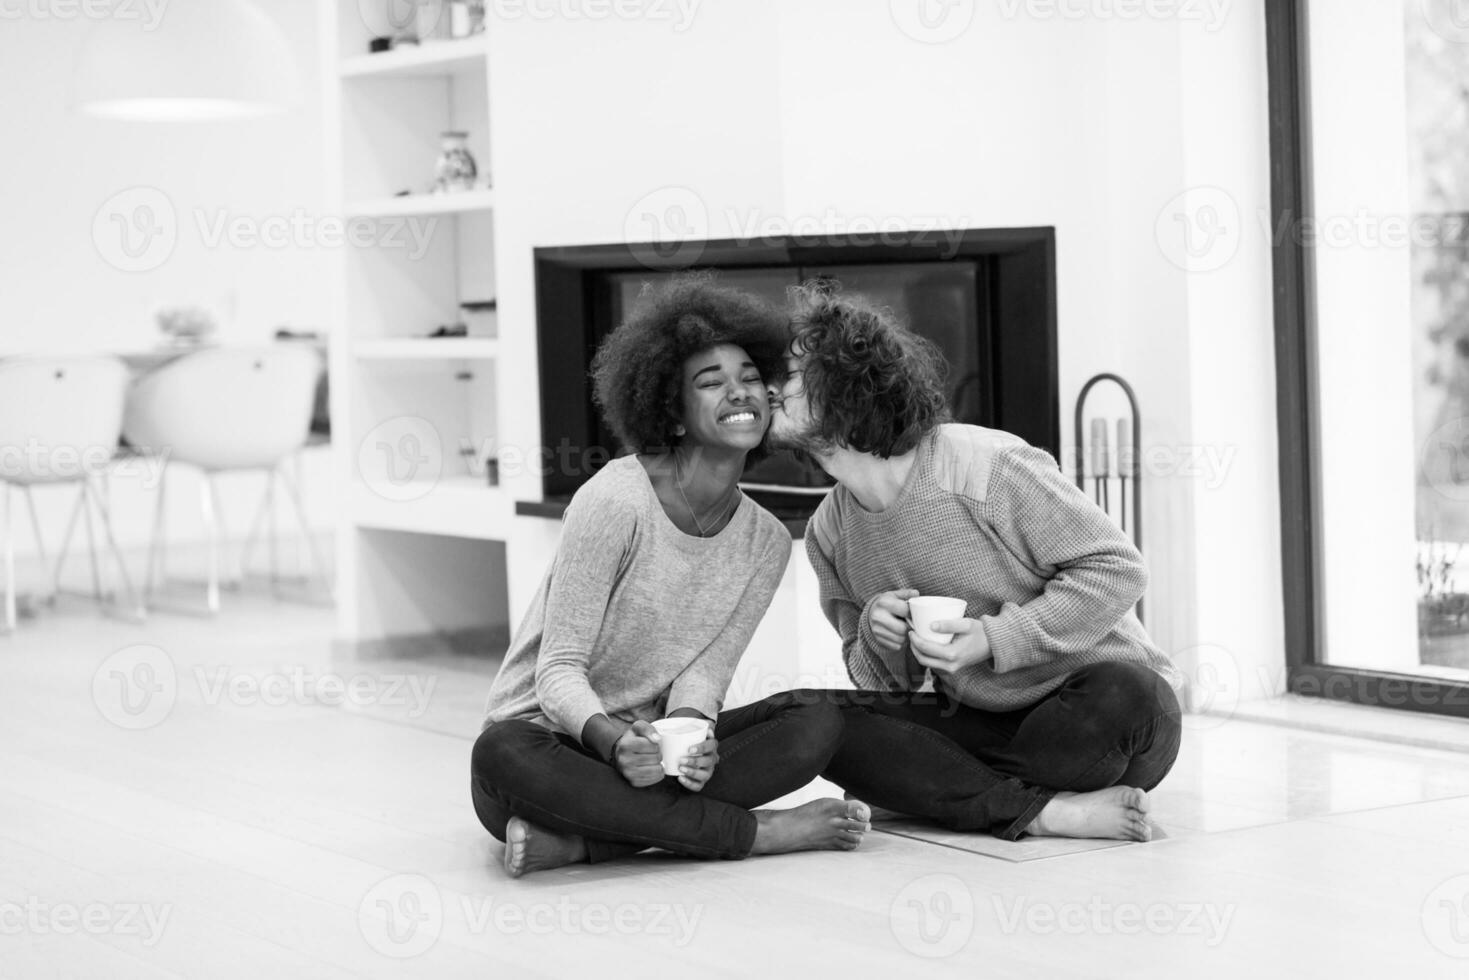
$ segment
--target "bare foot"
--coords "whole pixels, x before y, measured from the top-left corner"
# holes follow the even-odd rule
[[[817,800],[788,810],[754,810],[758,823],[752,854],[772,854],[821,849],[854,850],[860,845],[863,834],[870,829],[871,809],[859,801],[829,798]]]
[[[517,878],[527,873],[555,868],[568,864],[586,861],[588,856],[585,840],[578,836],[557,834],[517,817],[513,817],[507,822],[505,834],[504,868],[511,877]]]
[[[874,805],[869,805],[871,822],[882,821],[909,820],[918,819],[909,814]],[[844,799],[849,802],[856,799],[851,793],[844,793]]]
[[[1151,805],[1146,791],[1137,788],[1117,786],[1086,793],[1058,792],[1029,826],[1026,832],[1038,836],[1115,839],[1119,840],[1146,841],[1151,838],[1151,828],[1146,818]]]

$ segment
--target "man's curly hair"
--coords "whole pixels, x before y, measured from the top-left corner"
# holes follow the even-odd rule
[[[812,419],[811,443],[818,449],[842,447],[887,458],[911,451],[925,434],[951,417],[944,388],[948,365],[936,345],[901,325],[890,311],[857,297],[839,295],[828,281],[817,280],[791,290],[795,306],[792,350],[802,360],[802,380]]]
[[[606,423],[626,449],[636,453],[665,450],[681,441],[674,430],[681,416],[682,368],[687,358],[721,344],[732,344],[744,349],[766,382],[779,382],[785,375],[785,359],[790,338],[788,315],[756,296],[716,284],[712,275],[706,273],[680,274],[659,285],[646,285],[631,315],[602,343],[591,365],[595,400]]]

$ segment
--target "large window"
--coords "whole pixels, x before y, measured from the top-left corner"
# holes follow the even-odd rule
[[[1293,690],[1395,707],[1469,715],[1469,3],[1454,0],[1291,0],[1269,5],[1274,192],[1272,226],[1275,258],[1287,607]]]

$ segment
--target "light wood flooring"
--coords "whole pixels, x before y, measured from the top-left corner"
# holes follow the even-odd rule
[[[235,592],[218,620],[158,614],[142,627],[105,619],[78,599],[28,620],[0,645],[0,978],[100,978],[591,977],[1469,977],[1469,757],[1463,751],[1295,729],[1237,717],[1191,717],[1178,767],[1155,795],[1162,840],[1082,849],[872,833],[860,850],[706,864],[658,854],[507,880],[500,868],[500,846],[479,827],[468,802],[467,759],[491,671],[488,662],[449,656],[365,663],[332,659],[330,611]],[[1411,717],[1391,722],[1411,737]]]

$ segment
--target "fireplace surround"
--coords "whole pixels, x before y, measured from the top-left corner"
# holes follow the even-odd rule
[[[588,371],[598,344],[617,324],[642,284],[689,268],[714,270],[721,282],[783,301],[785,288],[810,279],[834,281],[845,292],[868,296],[892,308],[907,326],[937,342],[950,362],[950,402],[956,420],[1010,431],[1056,455],[1060,447],[1060,409],[1058,385],[1055,232],[1049,227],[933,231],[799,238],[726,239],[656,245],[633,243],[536,248],[535,257],[542,443],[557,462],[544,476],[544,503],[521,505],[520,513],[557,514],[579,486],[616,453],[616,441],[596,416]],[[798,530],[826,492],[830,482],[812,462],[779,452],[747,470],[743,484],[747,493]]]

